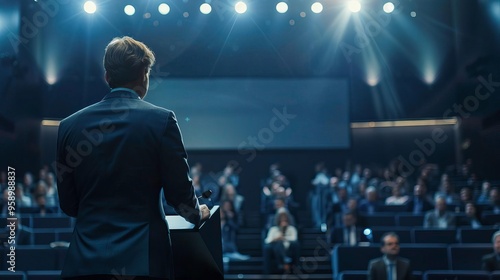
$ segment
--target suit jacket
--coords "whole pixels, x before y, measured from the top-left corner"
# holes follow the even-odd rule
[[[482,269],[486,271],[492,272],[498,270],[500,270],[500,262],[497,258],[497,254],[496,253],[493,253],[483,256],[482,261]]]
[[[163,189],[166,201],[175,208],[178,213],[192,223],[199,224],[201,215],[190,177],[186,154],[178,125],[173,112],[153,105],[140,99],[136,93],[127,89],[115,89],[105,96],[103,100],[79,111],[61,121],[58,132],[56,165],[60,206],[65,213],[77,219],[62,272],[62,278],[97,274],[143,276],[173,278],[171,245],[168,227],[160,200],[160,190]]]
[[[431,210],[426,213],[426,214],[424,218],[424,227],[429,228],[438,228],[439,226],[439,221],[438,223],[439,218],[435,210]],[[444,219],[446,222],[446,228],[452,228],[456,226],[456,219],[454,213],[447,211],[442,215],[444,215]]]
[[[368,280],[387,280],[387,267],[382,257],[370,261],[368,268]],[[404,258],[398,257],[396,260],[396,267],[397,279],[392,280],[412,280],[412,273],[409,260]]]
[[[346,231],[345,233],[346,228],[344,227],[337,227],[339,228],[334,228],[330,233],[329,240],[331,244],[341,244],[350,245],[350,244],[346,242]],[[370,241],[362,234],[362,230],[361,227],[357,226],[355,236],[356,234],[356,246],[360,242],[365,242]]]
[[[423,214],[430,210],[432,210],[434,207],[431,201],[426,197],[422,198],[421,199],[421,213],[419,214]],[[414,212],[415,203],[415,197],[411,197],[406,204],[407,210],[409,212]]]

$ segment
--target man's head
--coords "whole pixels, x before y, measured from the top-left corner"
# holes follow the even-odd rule
[[[123,87],[132,89],[138,94],[141,99],[145,97],[149,86],[149,77],[150,69],[156,61],[153,53],[146,45],[127,36],[120,38],[115,38],[110,42],[106,48],[103,62],[105,70],[105,77],[108,84],[111,88]]]
[[[500,254],[500,231],[497,231],[493,234],[492,239],[493,246],[495,253]]]
[[[390,257],[396,257],[399,253],[400,249],[399,242],[399,237],[396,233],[392,232],[388,232],[383,235],[381,239],[381,252],[387,256]]]
[[[414,186],[414,196],[417,197],[422,197],[424,196],[426,191],[425,186],[425,185],[418,184]]]
[[[352,212],[348,211],[350,212],[345,212],[342,217],[342,221],[344,226],[346,227],[350,227],[356,225],[357,219],[356,214],[353,212]]]
[[[435,207],[436,211],[440,212],[441,213],[445,212],[447,208],[447,204],[445,198],[441,196],[438,196],[435,200]]]

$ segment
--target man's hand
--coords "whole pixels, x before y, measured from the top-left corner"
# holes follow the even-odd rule
[[[200,210],[202,215],[201,217],[201,221],[203,221],[207,220],[210,216],[210,210],[206,204],[202,204],[201,206],[200,204]]]

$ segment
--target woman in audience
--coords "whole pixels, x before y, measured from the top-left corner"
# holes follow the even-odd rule
[[[284,273],[291,273],[293,266],[298,265],[299,253],[299,247],[297,229],[290,222],[290,218],[288,212],[280,212],[276,218],[275,225],[269,229],[267,236],[264,241],[268,252],[271,251],[278,262],[279,267],[282,268]],[[271,261],[268,259],[264,261]]]
[[[401,190],[401,186],[399,185],[394,185],[392,189],[392,196],[388,197],[385,201],[385,204],[388,205],[403,205],[408,202],[409,197],[406,195],[402,195]]]

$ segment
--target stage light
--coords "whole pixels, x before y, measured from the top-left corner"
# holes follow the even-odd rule
[[[96,4],[92,1],[88,1],[84,3],[84,7],[83,7],[85,12],[89,14],[92,14],[96,12],[97,8]]]
[[[240,14],[242,14],[246,12],[247,10],[247,6],[244,2],[240,1],[235,4],[235,11]]]
[[[169,13],[170,12],[170,8],[168,4],[164,3],[162,3],[158,6],[158,10],[160,14],[165,15]]]
[[[212,9],[211,5],[207,3],[203,3],[200,7],[200,12],[204,14],[208,14],[211,13]]]
[[[135,14],[135,10],[134,6],[130,5],[126,5],[124,8],[125,15],[126,14],[130,16],[134,15]]]
[[[321,4],[322,3],[316,2],[312,4],[311,7],[312,12],[317,13],[317,14],[322,12],[323,8],[323,5]]]
[[[360,11],[361,9],[361,4],[360,2],[355,0],[352,0],[347,3],[348,8],[351,12],[356,13]]]
[[[276,6],[276,9],[278,13],[286,13],[288,9],[288,7],[287,3],[283,2],[279,2]]]
[[[392,13],[393,12],[395,7],[393,3],[392,2],[388,2],[384,4],[383,7],[384,12],[388,13]]]
[[[411,13],[410,11],[410,16],[414,18],[418,15],[415,13],[417,12],[413,11]]]

